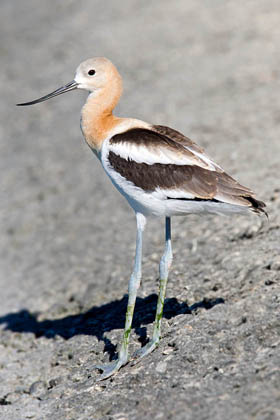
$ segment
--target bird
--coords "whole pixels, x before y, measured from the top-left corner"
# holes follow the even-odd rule
[[[153,351],[159,344],[161,333],[161,323],[169,271],[172,263],[171,228],[171,217],[179,215],[198,214],[243,214],[254,213],[259,215],[266,214],[265,203],[255,198],[255,194],[226,173],[223,168],[214,162],[201,147],[184,135],[176,130],[163,125],[156,125],[134,118],[123,118],[115,116],[113,112],[122,94],[122,79],[116,67],[109,59],[102,57],[95,57],[82,62],[78,67],[73,80],[60,88],[38,99],[16,105],[21,106],[33,105],[70,91],[78,89],[87,90],[89,94],[81,112],[81,130],[86,142],[101,163],[103,169],[119,192],[124,196],[136,214],[136,247],[134,265],[128,287],[128,299],[123,337],[119,347],[117,359],[107,364],[93,366],[101,372],[97,380],[106,379],[117,373],[121,367],[129,362],[129,342],[137,293],[141,281],[142,261],[142,239],[147,219],[152,216],[165,218],[165,248],[159,264],[159,291],[152,337],[150,341],[133,355],[134,360],[139,360]]]

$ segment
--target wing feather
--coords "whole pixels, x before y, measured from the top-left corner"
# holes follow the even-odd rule
[[[184,165],[193,165],[200,166],[209,170],[216,170],[217,168],[215,164],[203,154],[201,149],[194,147],[192,149],[186,146],[186,144],[174,141],[174,139],[152,129],[142,128],[133,128],[123,133],[117,134],[112,137],[109,142],[110,150],[122,157],[126,159],[130,159],[140,163],[144,162],[150,165],[154,163]]]
[[[147,192],[161,191],[163,197],[177,199],[210,200],[242,206],[247,206],[258,212],[263,212],[264,204],[254,198],[253,192],[248,188],[243,186],[227,174],[223,170],[205,155],[204,151],[189,139],[175,130],[162,126],[153,126],[152,130],[140,128],[135,128],[114,136],[109,140],[108,151],[108,160],[111,167],[128,181]]]

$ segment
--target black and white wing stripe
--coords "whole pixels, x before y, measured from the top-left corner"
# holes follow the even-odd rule
[[[141,128],[134,128],[112,137],[108,144],[108,162],[113,169],[125,179],[146,192],[162,191],[166,199],[193,200],[201,200],[225,203],[248,207],[257,212],[263,212],[264,203],[256,200],[251,190],[243,186],[228,175],[217,165],[206,156],[204,152],[189,139],[178,132],[167,127],[159,126],[151,126],[151,129]]]

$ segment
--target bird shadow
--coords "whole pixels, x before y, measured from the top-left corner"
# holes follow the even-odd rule
[[[124,295],[122,299],[113,301],[100,306],[95,306],[83,313],[74,315],[69,315],[63,318],[48,320],[38,321],[39,313],[32,313],[26,309],[13,313],[8,313],[0,318],[0,324],[6,324],[4,329],[19,333],[33,333],[37,339],[43,336],[50,339],[58,335],[62,337],[66,340],[76,335],[89,335],[96,336],[98,340],[104,342],[104,351],[109,354],[110,359],[114,358],[117,348],[104,333],[111,331],[124,328],[126,307],[127,306],[128,296]],[[137,335],[139,342],[144,346],[148,340],[147,335],[147,329],[144,325],[152,324],[154,320],[157,301],[157,294],[152,294],[144,298],[137,298],[136,303],[132,327]],[[184,302],[180,302],[175,298],[167,298],[165,302],[163,314],[163,318],[170,319],[181,314],[190,314],[200,308],[208,310],[215,306],[224,302],[223,298],[209,299],[205,298],[201,301],[189,306]]]

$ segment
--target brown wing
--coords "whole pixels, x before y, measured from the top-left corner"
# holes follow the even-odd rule
[[[236,200],[241,201],[244,205],[244,201],[248,206],[248,201],[256,210],[261,212],[265,212],[264,207],[266,206],[264,202],[259,201],[254,198],[254,193],[249,189],[240,184],[226,173],[222,170],[220,173],[219,168],[217,166],[218,173],[215,172],[216,176],[216,191],[215,195],[219,194],[226,199],[232,198],[235,203]],[[166,126],[158,125],[153,125],[153,129],[158,133],[167,137],[173,140],[173,141],[199,153],[204,154],[204,149],[199,147],[196,143],[176,130]],[[212,187],[213,192],[214,187],[211,181]],[[212,178],[211,174],[207,178]]]
[[[195,151],[199,153],[204,153],[204,149],[200,147],[194,142],[193,141],[176,130],[166,126],[158,125],[153,125],[152,128],[158,133],[172,140],[176,143],[178,143]]]
[[[185,141],[175,141],[175,138],[170,137],[158,131],[154,130],[152,125],[151,129],[143,128],[133,128],[119,134],[114,135],[109,141],[110,149],[120,155],[127,158],[131,155],[132,160],[143,161],[148,164],[161,163],[168,163],[180,165],[188,164],[189,165],[196,165],[211,170],[216,168],[215,164],[203,153],[202,149],[200,149],[193,143],[185,137]],[[180,133],[178,133],[178,140],[180,136]],[[191,143],[192,143],[193,147],[189,147]]]
[[[125,159],[109,151],[108,159],[111,166],[118,173],[136,186],[147,192],[152,192],[160,189],[164,191],[167,199],[184,199],[184,192],[187,200],[193,199],[218,201],[238,205],[251,207],[258,211],[263,211],[264,203],[260,202],[255,199],[251,190],[241,185],[227,174],[208,170],[197,166],[184,165],[184,166],[169,164],[156,164],[150,165]]]
[[[202,150],[192,141],[175,130],[161,126],[153,126],[153,130],[145,129],[132,129],[111,138],[109,144],[108,159],[111,166],[117,172],[136,186],[148,192],[152,192],[159,189],[163,190],[166,198],[177,199],[212,200],[242,206],[247,206],[258,211],[263,211],[264,203],[256,200],[252,191],[240,184],[209,159],[209,165],[202,165],[200,156],[196,156],[195,152],[203,155],[203,161],[208,159]],[[186,156],[191,157],[191,164],[182,164],[181,155],[183,160]],[[161,160],[161,150],[166,151],[163,164]],[[168,163],[165,163],[167,157]]]

